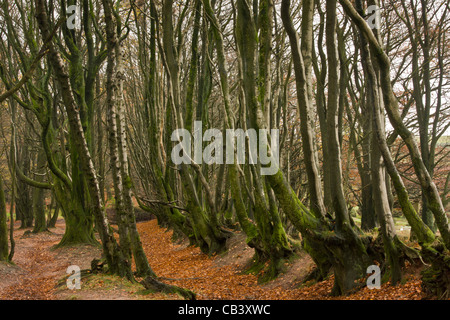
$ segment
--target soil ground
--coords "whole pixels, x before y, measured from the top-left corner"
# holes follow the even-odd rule
[[[230,238],[228,245],[229,249],[225,254],[209,257],[201,253],[199,249],[191,246],[185,242],[173,243],[172,233],[158,226],[156,220],[137,223],[143,245],[151,266],[162,281],[195,291],[198,299],[260,300],[278,300],[332,299],[330,294],[333,283],[333,277],[319,283],[302,284],[305,277],[314,267],[314,263],[306,253],[300,253],[298,258],[286,264],[286,272],[275,280],[265,284],[260,284],[256,275],[243,274],[245,267],[253,258],[253,250],[246,245],[244,235],[239,233]],[[89,269],[91,260],[101,258],[101,248],[93,246],[77,246],[54,249],[64,234],[64,220],[60,219],[55,227],[48,232],[32,234],[29,229],[19,229],[19,223],[15,225],[14,235],[16,242],[14,264],[0,263],[0,299],[21,300],[102,300],[182,299],[177,295],[147,294],[139,283],[132,283],[114,276],[106,275],[91,275],[81,280],[81,290],[69,290],[66,285],[67,271],[68,266],[76,265],[82,269]],[[409,266],[405,271],[403,283],[395,287],[385,284],[378,290],[363,289],[352,295],[333,299],[370,300],[374,299],[387,300],[411,300],[424,298],[419,277],[420,268]]]

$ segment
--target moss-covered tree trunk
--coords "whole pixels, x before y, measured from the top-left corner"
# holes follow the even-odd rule
[[[71,164],[70,169],[66,167],[65,153],[62,153],[58,160],[50,146],[55,137],[55,131],[51,123],[46,122],[42,134],[47,163],[51,169],[53,185],[53,194],[62,210],[62,214],[65,220],[65,233],[57,247],[81,244],[98,244],[94,234],[94,218],[92,214],[86,182],[83,172],[80,156],[75,142],[72,138],[68,141],[69,145]],[[72,179],[69,179],[66,170],[70,170]],[[66,147],[62,144],[62,148]]]
[[[226,247],[226,236],[222,233],[217,224],[216,225],[212,224],[201,204],[199,198],[193,179],[189,172],[189,166],[182,164],[180,167],[182,180],[185,194],[187,199],[187,208],[191,220],[191,224],[197,241],[197,245],[201,248],[203,252],[207,254],[220,253],[224,251]]]
[[[180,169],[180,175],[182,182],[182,192],[187,198],[188,210],[196,237],[202,250],[209,253],[220,252],[225,249],[226,237],[217,227],[211,226],[208,217],[204,211],[203,207],[199,200],[199,194],[194,183],[191,168],[185,164],[181,164]],[[172,19],[173,17],[172,6],[173,2],[170,0],[163,2],[162,14],[163,48],[165,60],[165,70],[167,74],[168,94],[168,107],[172,113],[172,122],[175,126],[175,129],[185,128],[183,119],[181,115],[180,92],[179,65],[177,49],[174,43],[174,28]]]
[[[310,98],[308,94],[307,74],[303,57],[300,50],[300,45],[298,35],[290,16],[290,1],[283,1],[281,12],[282,21],[288,35],[291,48],[297,92],[298,111],[301,121],[300,126],[305,163],[308,179],[308,185],[311,201],[311,210],[315,213],[317,217],[323,216],[326,214],[323,200],[321,184],[318,167],[318,158],[315,145],[315,137],[313,133],[312,122],[311,118],[312,110],[310,103]],[[305,39],[305,41],[312,41],[312,39]]]
[[[340,151],[338,129],[339,73],[339,66],[336,43],[336,4],[331,1],[327,1],[326,41],[327,45],[329,84],[329,89],[327,109],[327,137],[330,172],[330,190],[332,203],[337,222],[334,227],[321,216],[316,214],[312,215],[301,203],[286,181],[281,171],[274,175],[268,177],[282,209],[289,217],[291,221],[300,231],[304,238],[304,246],[318,265],[322,274],[326,273],[332,265],[335,276],[335,286],[332,294],[345,294],[356,287],[355,281],[365,275],[366,267],[372,262],[366,250],[368,240],[352,227],[342,189],[342,180],[340,162]],[[299,105],[307,104],[307,92],[304,63],[299,47],[297,34],[290,17],[290,1],[286,0],[282,2],[281,12],[284,25],[289,36],[293,55]],[[306,136],[312,139],[313,135],[312,130],[306,130]],[[308,123],[305,117],[301,117],[302,121]]]
[[[415,138],[410,130],[405,125],[399,111],[398,101],[393,91],[391,80],[390,67],[390,62],[388,57],[383,49],[382,45],[362,17],[357,12],[351,3],[347,0],[339,0],[346,13],[363,33],[367,40],[373,54],[373,58],[379,66],[380,74],[380,82],[385,109],[392,125],[404,141],[409,151],[414,169],[421,186],[423,192],[428,200],[429,209],[432,211],[438,228],[447,248],[450,248],[450,225],[437,188],[430,175],[421,156],[420,151]]]
[[[107,81],[106,85],[107,95],[108,123],[109,140],[111,164],[116,202],[116,213],[118,218],[120,242],[122,250],[128,259],[134,258],[137,273],[141,276],[150,276],[154,277],[155,275],[149,264],[141,243],[139,235],[136,228],[136,222],[132,197],[132,183],[128,167],[128,149],[126,135],[126,125],[123,92],[124,69],[123,62],[123,55],[120,35],[117,30],[120,30],[121,22],[119,16],[115,11],[110,1],[103,1],[102,3],[105,10],[105,16],[108,54],[107,63]]]
[[[260,1],[259,7],[258,21],[246,1],[237,1],[237,14],[235,32],[242,83],[242,96],[243,106],[249,129],[255,130],[259,142],[268,141],[259,135],[266,134],[268,127],[271,123],[270,119],[274,116],[270,111],[271,88],[272,84],[271,77],[271,69],[268,65],[271,58],[271,48],[273,21],[273,1]],[[245,181],[249,189],[253,189],[253,202],[251,207],[259,236],[259,240],[256,244],[256,264],[251,268],[257,271],[263,268],[265,263],[270,263],[262,279],[264,281],[273,279],[282,272],[285,259],[289,259],[293,253],[281,220],[273,193],[265,178],[261,174],[261,158],[251,159],[255,164],[249,164],[248,176],[249,180]],[[259,148],[267,148],[267,145],[259,145]],[[249,150],[254,147],[248,143]],[[256,33],[259,28],[259,39]],[[250,236],[254,231],[250,229]],[[235,181],[235,177],[230,177]]]
[[[55,203],[53,207],[52,205],[53,211],[53,213],[49,212],[51,213],[50,218],[51,219],[48,219],[47,227],[50,229],[50,228],[54,228],[56,227],[56,223],[58,219],[60,211],[60,205],[55,199]]]
[[[45,207],[44,189],[38,188],[34,188],[32,196],[32,204],[34,220],[34,224],[33,233],[37,233],[47,231]],[[36,174],[35,180],[39,182],[43,182],[45,178],[45,174],[46,158],[45,154],[42,150],[38,152],[36,167]]]
[[[67,111],[69,124],[77,150],[80,156],[83,174],[85,175],[90,196],[91,196],[96,225],[99,232],[103,247],[103,252],[110,272],[133,280],[130,262],[126,258],[117,243],[110,228],[109,224],[105,216],[105,211],[94,166],[89,152],[83,130],[79,113],[72,93],[68,75],[58,52],[53,44],[49,44],[49,63],[53,66],[53,71],[61,90],[61,95]],[[35,0],[36,13],[36,17],[42,37],[45,39],[49,38],[50,32],[49,23],[44,1],[40,0]]]
[[[72,198],[72,194],[62,186],[58,180],[54,185],[54,194],[58,203],[61,208],[65,223],[65,231],[61,240],[57,246],[59,247],[83,244],[87,244],[98,245],[94,232],[94,222],[93,217],[86,216],[86,211],[81,207],[80,203]]]
[[[8,239],[8,234],[7,215],[5,197],[4,191],[3,180],[1,173],[0,176],[0,261],[8,261],[9,250]]]
[[[392,284],[395,285],[401,281],[400,242],[396,235],[395,227],[389,202],[384,163],[379,146],[383,144],[378,141],[381,140],[386,141],[385,127],[385,123],[382,116],[383,104],[381,97],[381,90],[379,82],[379,75],[377,66],[373,64],[367,43],[361,33],[361,57],[366,83],[367,90],[366,99],[367,103],[370,107],[368,119],[371,119],[372,127],[375,132],[372,136],[371,147],[371,172],[374,209],[377,215],[380,226],[381,235],[383,240],[385,258],[390,267],[389,272],[384,273],[390,275]],[[381,37],[377,32],[377,37]]]
[[[25,182],[20,178],[20,174],[16,174],[18,175],[17,184],[17,193],[16,204],[17,220],[21,220],[21,229],[26,228],[31,228],[33,225],[33,219],[32,192],[32,188]],[[17,170],[21,170],[24,175],[29,175],[31,163],[30,158],[30,152],[28,144],[24,140],[24,144],[18,152]]]

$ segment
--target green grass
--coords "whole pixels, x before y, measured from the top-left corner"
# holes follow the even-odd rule
[[[404,216],[400,216],[402,217],[396,217],[392,218],[394,219],[395,226],[401,227],[408,226],[409,226],[408,222]],[[359,215],[355,216],[357,217],[352,217],[355,223],[359,226],[361,226],[361,216]]]
[[[450,136],[443,136],[438,140],[437,145],[439,146],[443,146],[450,145]]]
[[[409,224],[405,217],[403,216],[401,217],[394,217],[394,221],[396,226],[409,226]]]
[[[63,218],[62,214],[62,210],[59,210],[58,217],[59,218]],[[11,212],[7,211],[7,218],[8,222],[10,218],[10,213]],[[16,212],[14,210],[13,216],[15,222],[16,220]],[[45,212],[46,217],[48,217],[49,213],[49,212],[47,209]],[[54,212],[53,208],[51,211],[51,216],[53,216]]]

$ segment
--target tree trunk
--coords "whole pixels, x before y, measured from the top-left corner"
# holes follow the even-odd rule
[[[45,210],[45,206],[44,189],[39,188],[35,188],[33,191],[32,203],[33,202],[32,209],[33,207],[34,224],[33,233],[37,233],[47,231],[46,217]],[[44,179],[46,160],[45,153],[41,150],[38,154],[36,166],[36,171],[37,175],[35,180],[43,183]]]
[[[383,240],[385,257],[390,267],[391,282],[393,286],[401,281],[401,276],[400,253],[397,245],[399,241],[396,235],[394,222],[391,211],[386,187],[384,162],[383,162],[380,150],[378,146],[378,139],[385,139],[385,131],[384,123],[381,119],[381,107],[382,103],[379,92],[381,92],[372,66],[368,65],[369,73],[367,81],[367,86],[369,89],[368,100],[372,107],[372,116],[376,133],[373,137],[371,159],[372,157],[372,169],[371,167],[373,186],[373,200],[375,211],[377,215]],[[363,62],[367,64],[371,64],[371,60],[367,57]]]
[[[364,20],[356,11],[348,0],[339,0],[343,7],[346,13],[364,34],[370,45],[374,58],[378,62],[380,70],[380,80],[385,108],[392,125],[402,138],[408,148],[416,175],[420,183],[422,190],[427,197],[430,209],[433,213],[439,230],[444,241],[446,247],[450,248],[450,225],[438,191],[425,165],[413,134],[407,129],[399,112],[397,99],[393,92],[390,76],[390,64],[389,59],[372,31]]]
[[[123,88],[124,73],[123,70],[123,55],[117,27],[120,21],[113,13],[114,9],[111,2],[106,0],[102,2],[105,10],[105,16],[108,54],[107,75],[107,97],[108,119],[110,154],[116,201],[116,212],[119,218],[119,231],[121,248],[126,257],[131,260],[132,254],[135,261],[137,272],[140,276],[150,276],[154,277],[155,275],[149,264],[146,256],[143,250],[139,235],[137,232],[131,189],[132,183],[128,168],[128,154],[126,138],[126,125],[124,113]]]
[[[17,215],[16,219],[21,221],[21,229],[26,228],[31,228],[33,225],[33,217],[32,194],[32,190],[30,186],[20,178],[18,173],[19,178],[17,180],[17,188],[16,209]],[[17,162],[18,170],[21,170],[24,175],[29,175],[30,171],[30,158],[29,149],[28,145],[24,145],[21,149],[19,158]]]
[[[93,210],[97,226],[103,246],[103,250],[108,266],[110,272],[133,280],[130,263],[125,257],[117,243],[113,235],[105,215],[104,207],[95,170],[93,164],[87,145],[82,126],[78,110],[72,94],[68,76],[61,59],[53,44],[49,44],[49,61],[53,67],[53,71],[60,86],[62,96],[68,115],[69,124],[78,153],[80,154],[83,173],[86,177],[89,192],[92,200]],[[46,13],[44,1],[40,0],[36,0],[35,4],[36,8],[36,16],[43,39],[49,38],[50,32],[48,18]]]
[[[264,66],[260,66],[258,76],[255,68],[257,44],[255,18],[245,0],[239,0],[237,4],[237,17],[235,34],[237,43],[241,70],[244,107],[247,113],[251,129],[256,129],[258,141],[261,141],[258,135],[267,134],[259,130],[266,129],[270,122],[266,111],[271,108],[267,96],[271,83],[269,70]],[[264,281],[272,279],[282,271],[283,261],[292,255],[292,249],[289,243],[278,212],[272,192],[264,177],[260,175],[261,162],[257,159],[257,165],[250,165],[254,188],[254,215],[257,229],[261,237],[263,248],[262,252],[256,251],[259,259],[255,267],[262,266],[267,259],[270,264],[265,276],[260,280]],[[259,59],[260,63],[270,58],[271,50],[268,44],[271,40],[272,34],[272,2],[262,0],[258,18],[260,29],[260,46]],[[259,91],[259,100],[256,92],[257,87]]]
[[[367,244],[367,239],[358,234],[351,226],[342,189],[337,114],[339,91],[338,59],[335,34],[336,34],[336,2],[327,0],[327,12],[326,33],[329,64],[328,68],[329,76],[329,90],[327,114],[329,152],[331,173],[330,182],[332,195],[333,206],[336,216],[336,226],[335,235],[328,234],[330,226],[321,215],[315,214],[315,218],[310,216],[307,209],[303,206],[286,182],[282,172],[268,178],[284,212],[289,214],[290,220],[308,240],[304,245],[320,268],[322,274],[328,272],[327,268],[332,265],[335,273],[335,286],[332,293],[336,295],[346,293],[355,288],[355,281],[365,275],[366,268],[371,262],[365,248]],[[296,76],[299,105],[306,105],[306,91],[304,66],[298,47],[298,37],[289,14],[290,0],[283,0],[281,12],[284,25],[290,38]],[[307,137],[312,140],[312,129],[305,131]],[[305,158],[309,153],[305,151]]]
[[[298,111],[300,116],[301,135],[302,139],[305,165],[308,177],[309,194],[311,199],[311,209],[317,217],[324,216],[326,213],[322,195],[321,182],[319,175],[318,164],[318,157],[316,152],[314,131],[312,127],[310,99],[308,95],[308,87],[304,61],[299,46],[298,34],[295,29],[289,13],[290,5],[290,0],[282,0],[281,16],[290,41],[294,66],[295,78],[296,79]]]
[[[9,248],[8,241],[8,232],[7,219],[7,215],[3,182],[2,176],[0,173],[0,261],[8,261]]]
[[[49,220],[47,224],[47,228],[55,228],[56,224],[57,221],[59,216],[60,206],[58,202],[56,201],[54,202],[56,202],[54,207],[54,211]]]
[[[218,228],[211,226],[207,221],[207,216],[202,207],[199,196],[189,166],[185,164],[180,164],[180,176],[182,181],[183,193],[187,198],[188,206],[193,228],[200,248],[209,254],[221,252],[225,249],[226,238]],[[174,45],[174,33],[172,19],[172,0],[166,0],[163,3],[162,29],[163,27],[163,51],[165,59],[165,64],[169,94],[168,107],[172,112],[172,120],[175,125],[175,129],[184,128],[184,122],[181,116],[179,70],[179,63],[177,59],[176,49]]]
[[[368,97],[370,93],[366,93],[364,97],[361,100],[361,112],[363,136],[361,146],[362,144],[362,165],[360,170],[362,194],[361,223],[361,228],[364,230],[371,230],[377,226],[377,219],[374,208],[373,197],[373,185],[371,174],[372,161],[371,156],[372,145],[373,141],[372,136],[372,115],[371,104],[374,101],[369,101]],[[358,47],[361,53],[361,59],[365,62],[367,54],[368,54],[365,49],[367,45],[365,38],[361,32],[359,32],[359,40]],[[356,0],[355,3],[358,12],[363,13],[363,7],[362,0]],[[363,63],[363,69],[367,75],[366,67],[367,69],[366,63]]]

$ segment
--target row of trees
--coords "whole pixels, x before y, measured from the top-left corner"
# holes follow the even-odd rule
[[[438,190],[432,176],[448,159],[448,150],[435,148],[449,127],[448,85],[445,76],[448,72],[449,50],[445,37],[450,26],[446,1],[347,1],[236,0],[142,1],[12,1],[2,1],[1,55],[2,99],[9,105],[1,111],[11,119],[7,157],[12,184],[11,203],[17,200],[16,212],[25,228],[34,220],[34,233],[46,230],[62,211],[67,229],[59,246],[83,243],[96,244],[95,232],[99,233],[108,270],[133,280],[135,276],[143,277],[146,287],[181,292],[191,298],[192,293],[159,283],[145,256],[136,226],[134,199],[141,208],[155,214],[160,225],[173,229],[175,237],[186,237],[206,254],[225,252],[227,240],[237,227],[247,235],[247,243],[256,253],[248,272],[264,271],[262,281],[275,278],[300,247],[308,252],[318,267],[312,275],[319,281],[334,271],[335,278],[334,295],[345,294],[354,289],[370,264],[379,263],[394,285],[400,281],[403,259],[422,256],[432,265],[425,280],[438,279],[437,294],[444,294],[447,284],[441,275],[449,272],[450,229],[444,205],[448,192],[448,172],[444,190]],[[224,134],[227,129],[256,129],[258,140],[272,141],[257,129],[280,129],[280,165],[275,175],[261,175],[261,161],[251,165],[247,151],[245,163],[207,165],[193,162],[176,165],[171,160],[173,130],[184,128],[201,139],[206,128]],[[421,186],[422,211],[417,213],[398,167],[394,144],[405,144],[415,177],[406,177]],[[397,203],[421,246],[420,252],[409,247],[397,237],[392,212]],[[112,189],[119,230],[117,243],[105,214],[106,190]],[[350,195],[357,194],[362,218],[361,228],[350,215]],[[382,7],[376,29],[365,21],[367,6]],[[6,208],[0,218],[5,261],[8,254]],[[73,28],[66,22],[71,5],[76,5],[81,28]],[[50,194],[56,214],[46,220],[43,195]],[[359,188],[349,183],[349,164],[355,163],[360,179]],[[203,121],[203,132],[194,132],[194,121]],[[365,232],[379,227],[376,239]],[[136,274],[131,271],[131,260],[135,260]],[[208,150],[215,155],[221,152],[217,147]]]

